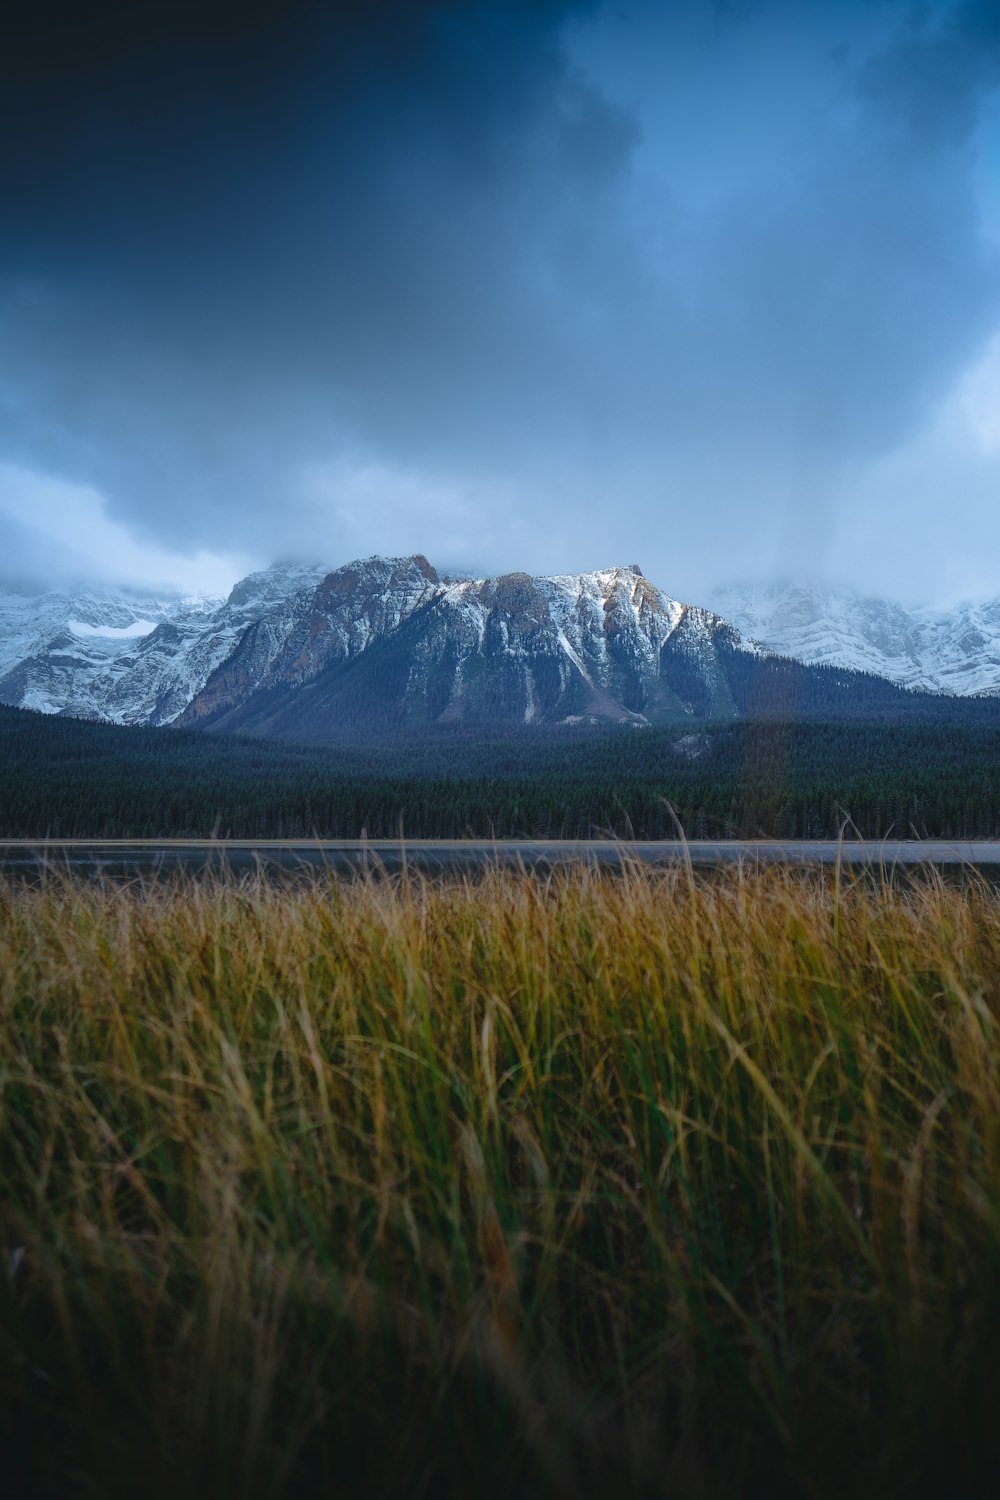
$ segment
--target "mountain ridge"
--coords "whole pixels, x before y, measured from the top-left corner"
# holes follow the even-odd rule
[[[908,689],[965,696],[1000,693],[1000,599],[961,603],[948,610],[902,604],[850,590],[797,584],[759,585],[736,584],[714,590],[710,604],[743,634],[771,651],[813,665],[831,665],[857,670],[874,671]]]
[[[935,632],[925,621],[923,638],[902,606],[799,590],[723,590],[733,618],[664,593],[634,564],[573,574],[531,575],[521,571],[483,579],[443,575],[420,553],[405,557],[371,556],[336,567],[281,562],[238,581],[224,599],[90,591],[34,596],[0,590],[0,703],[122,724],[173,725],[312,739],[370,729],[463,721],[484,724],[606,722],[641,725],[739,717],[779,700],[793,713],[822,702],[894,704],[890,685],[922,688]],[[960,656],[955,682],[1000,692],[1000,607],[997,603],[995,665],[990,609],[939,633]],[[976,660],[976,641],[990,648]]]
[[[316,700],[325,701],[324,716],[366,717],[365,704],[379,704],[393,722],[424,722],[469,717],[484,721],[552,722],[587,718],[646,721],[651,698],[659,696],[659,654],[689,608],[661,592],[633,568],[611,568],[582,574],[533,577],[516,571],[496,578],[443,580],[421,554],[402,559],[368,558],[333,571],[317,588],[308,611],[253,683],[257,645],[251,632],[178,718],[178,723],[274,732],[316,721]],[[691,621],[704,623],[696,610]]]

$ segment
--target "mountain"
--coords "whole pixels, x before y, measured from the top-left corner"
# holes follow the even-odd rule
[[[1000,599],[977,604],[963,604],[945,612],[922,607],[908,609],[898,604],[845,591],[797,586],[764,587],[737,585],[715,591],[711,604],[744,635],[774,652],[811,664],[823,664],[876,673],[909,689],[963,695],[1000,693]]]
[[[490,580],[443,580],[423,556],[353,563],[325,577],[278,652],[261,653],[255,630],[248,633],[176,722],[315,740],[338,728],[462,721],[482,723],[572,722],[587,719],[643,723],[735,715],[737,710],[717,652],[717,636],[737,645],[730,627],[702,610],[680,604],[653,586],[636,567],[543,579],[517,573]]]
[[[477,580],[444,578],[420,555],[394,559],[374,557],[333,570],[280,564],[241,581],[225,600],[161,599],[127,595],[0,596],[3,641],[0,703],[127,724],[175,724],[323,738],[350,727],[464,721],[493,724],[598,720],[644,723],[735,715],[739,712],[719,649],[743,650],[731,629],[706,611],[682,604],[657,589],[635,566],[545,579],[516,574]]]
[[[125,724],[167,724],[177,717],[252,626],[279,639],[290,626],[296,608],[326,572],[325,568],[280,564],[242,580],[226,599],[134,595],[121,592],[30,595],[0,588],[0,703]]]
[[[224,601],[120,595],[0,596],[0,640],[5,641],[0,703],[124,724],[177,725],[319,742],[436,724],[507,725],[615,722],[639,726],[773,714],[904,712],[900,689],[875,676],[788,661],[745,640],[733,625],[716,613],[677,601],[650,582],[637,565],[545,578],[515,572],[498,578],[457,579],[441,576],[424,557],[367,558],[336,569],[280,564],[242,580]],[[877,666],[875,649],[860,666]]]
[[[447,724],[502,726],[615,722],[639,727],[751,716],[905,714],[909,706],[901,689],[876,677],[787,661],[744,641],[728,622],[701,608],[680,603],[654,586],[636,565],[581,574],[534,577],[521,573],[480,580],[442,578],[420,555],[401,559],[372,558],[338,569],[319,584],[279,650],[262,652],[252,629],[175,721],[180,724],[316,743]]]
[[[112,591],[81,590],[40,594],[0,586],[0,700],[49,713],[66,712],[83,717],[103,717],[100,693],[94,694],[92,681],[106,672],[114,659],[135,649],[140,640],[163,622],[186,610],[198,610],[197,601],[168,596]]]

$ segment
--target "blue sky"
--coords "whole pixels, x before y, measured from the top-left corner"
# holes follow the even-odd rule
[[[371,552],[424,551],[440,568],[563,571],[637,560],[668,591],[695,600],[730,579],[817,578],[913,600],[1000,595],[1000,19],[993,4],[865,0],[681,0],[677,3],[402,3],[267,5],[56,5],[18,5],[0,73],[0,549],[6,574],[216,588],[281,555],[341,562]]]

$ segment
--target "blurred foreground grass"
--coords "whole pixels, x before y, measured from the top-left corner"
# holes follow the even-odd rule
[[[979,883],[849,881],[777,871],[705,878],[635,869],[622,876],[493,874],[472,882],[167,883],[115,888],[65,880],[37,890],[0,884],[0,1482],[9,1494],[218,1497],[335,1494],[456,1496],[993,1494],[1000,1465],[1000,895]]]

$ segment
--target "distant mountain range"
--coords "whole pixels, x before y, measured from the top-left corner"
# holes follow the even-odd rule
[[[1000,693],[1000,600],[962,604],[948,611],[905,607],[883,599],[843,591],[797,586],[735,586],[715,591],[710,600],[712,608],[731,622],[741,633],[775,652],[809,664],[823,664],[875,673],[912,690],[963,695]]]
[[[248,630],[282,632],[328,569],[278,565],[238,582],[226,599],[141,594],[121,591],[28,594],[0,588],[0,702],[42,711],[127,724],[167,724],[177,719],[219,665],[234,651]]]
[[[316,741],[370,731],[438,723],[545,724],[611,721],[639,725],[739,717],[752,712],[866,711],[904,706],[901,687],[965,694],[1000,692],[1000,602],[937,616],[874,600],[814,591],[730,589],[716,596],[713,611],[680,603],[645,578],[637,566],[545,578],[518,573],[478,580],[442,577],[423,556],[390,559],[374,557],[334,569],[280,564],[242,580],[225,600],[92,591],[32,595],[0,588],[0,703],[125,724],[174,724]]]

